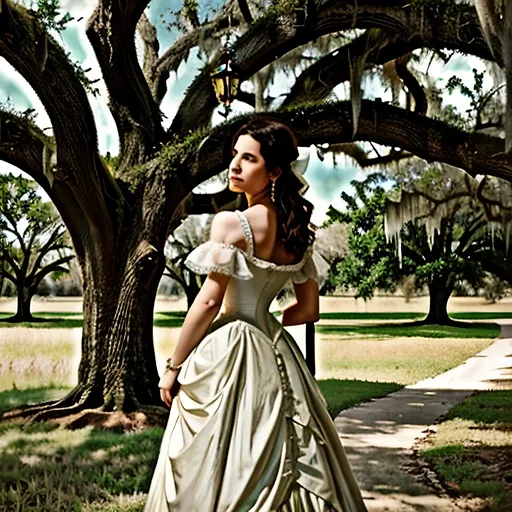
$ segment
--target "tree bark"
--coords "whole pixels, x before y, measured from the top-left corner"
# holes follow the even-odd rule
[[[36,320],[33,316],[31,312],[31,302],[34,292],[28,287],[23,284],[25,283],[20,283],[17,287],[17,310],[15,315],[7,320],[7,321],[15,323],[24,322],[31,322]]]
[[[83,307],[84,320],[77,387],[61,400],[24,408],[4,414],[6,418],[30,417],[34,421],[71,417],[86,410],[93,409],[105,412],[145,412],[154,420],[161,421],[164,410],[159,396],[157,368],[153,344],[153,321],[154,305],[158,284],[163,272],[165,260],[163,250],[167,226],[161,219],[166,204],[164,193],[157,202],[154,193],[162,190],[161,183],[147,188],[129,210],[121,213],[119,221],[121,228],[116,239],[111,240],[111,253],[98,256],[96,239],[84,239],[84,253],[79,259],[84,286]]]
[[[427,324],[449,325],[453,321],[448,317],[447,306],[448,302],[454,287],[453,280],[448,277],[442,276],[437,276],[428,284],[430,297],[429,306],[429,311],[427,316],[423,322]]]

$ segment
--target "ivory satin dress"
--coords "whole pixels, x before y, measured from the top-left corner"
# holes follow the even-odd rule
[[[222,311],[185,363],[178,377],[181,387],[173,402],[144,512],[268,512],[321,512],[325,511],[358,512],[366,510],[336,430],[317,386],[294,339],[268,310],[272,301],[289,279],[296,283],[319,278],[316,253],[310,248],[298,264],[278,265],[255,257],[252,231],[243,213],[236,210],[247,240],[247,252],[233,245],[208,241],[191,252],[184,264],[196,273],[220,272],[231,276],[224,297]]]

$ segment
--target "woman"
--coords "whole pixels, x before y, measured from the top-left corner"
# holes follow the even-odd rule
[[[329,416],[323,399],[294,340],[282,327],[316,321],[319,317],[318,275],[311,250],[315,232],[310,228],[312,205],[299,194],[303,184],[291,169],[291,164],[298,156],[296,139],[290,129],[277,121],[255,118],[239,130],[233,140],[233,158],[230,166],[229,189],[246,195],[249,207],[243,212],[221,212],[214,217],[209,240],[191,252],[185,263],[193,272],[208,275],[186,317],[177,344],[159,384],[162,399],[171,409],[146,507],[146,512],[303,511],[330,511],[357,512],[366,510],[333,423]],[[281,324],[269,311],[270,303],[290,278],[294,284],[297,301],[284,310]],[[176,397],[171,392],[178,381],[180,387]],[[222,314],[213,322],[223,304]]]

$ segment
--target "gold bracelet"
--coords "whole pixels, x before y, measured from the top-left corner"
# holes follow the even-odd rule
[[[177,371],[181,369],[183,365],[183,363],[179,365],[175,365],[172,363],[172,359],[171,357],[167,359],[166,364],[165,370],[168,371]]]

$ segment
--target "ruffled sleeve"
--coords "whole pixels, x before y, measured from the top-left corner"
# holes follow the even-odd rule
[[[197,274],[207,274],[211,272],[215,272],[225,274],[243,280],[248,280],[254,277],[248,266],[245,253],[239,248],[230,244],[209,241],[200,245],[191,252],[187,257],[184,263],[187,268]]]
[[[310,279],[313,279],[318,282],[322,282],[326,280],[329,272],[330,267],[326,260],[315,250],[311,249],[306,252],[304,260],[304,265],[292,275],[291,279],[293,283],[303,283]]]

